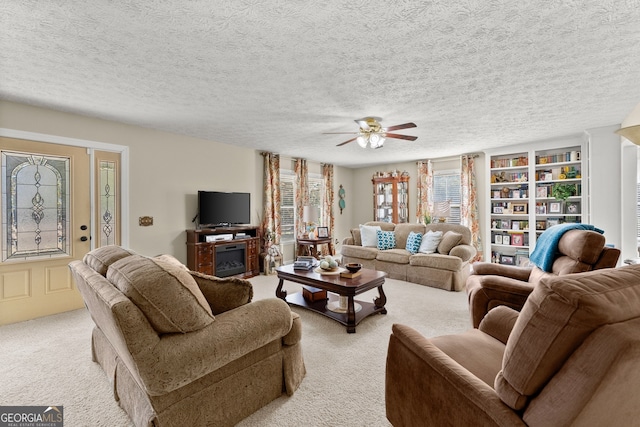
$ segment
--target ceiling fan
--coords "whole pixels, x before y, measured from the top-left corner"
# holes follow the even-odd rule
[[[366,117],[355,121],[360,127],[359,132],[328,132],[323,134],[355,134],[356,136],[337,145],[342,146],[355,140],[363,148],[369,146],[375,149],[382,148],[386,138],[399,139],[415,141],[418,137],[392,133],[388,133],[391,131],[417,127],[413,122],[383,128],[379,123],[383,120],[378,117]]]

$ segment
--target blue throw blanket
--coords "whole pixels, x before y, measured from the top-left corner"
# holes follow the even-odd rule
[[[558,244],[560,239],[565,232],[574,229],[589,230],[598,232],[602,234],[605,232],[589,224],[573,223],[563,223],[551,227],[546,230],[537,238],[535,248],[530,257],[530,261],[545,272],[551,272],[553,263],[559,254],[558,249]]]

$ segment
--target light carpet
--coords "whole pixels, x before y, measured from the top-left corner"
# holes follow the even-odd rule
[[[239,423],[240,427],[267,426],[390,426],[385,415],[384,389],[386,353],[392,324],[400,323],[412,326],[427,337],[460,332],[471,327],[465,292],[450,292],[387,278],[384,288],[387,299],[387,315],[376,314],[364,319],[358,326],[356,334],[348,334],[344,326],[319,314],[296,307],[291,308],[300,315],[303,323],[302,345],[307,373],[300,387],[292,397],[282,396]],[[64,405],[65,426],[131,426],[131,422],[114,400],[109,383],[100,367],[91,361],[90,335],[93,324],[86,310],[82,309],[21,323],[0,327],[0,405]],[[254,286],[254,300],[274,297],[278,279],[274,276],[261,275],[250,279]],[[362,301],[372,301],[377,294],[377,289],[358,296]],[[285,289],[290,293],[301,290],[298,285],[285,281]]]

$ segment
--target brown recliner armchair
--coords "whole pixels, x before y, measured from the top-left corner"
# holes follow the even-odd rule
[[[622,426],[637,425],[640,415],[636,394],[640,377],[640,264],[558,277],[548,277],[541,280],[529,297],[520,313],[505,306],[498,307],[490,311],[477,328],[458,334],[427,338],[408,326],[393,324],[387,356],[385,397],[387,418],[395,426]]]
[[[553,263],[551,274],[535,266],[531,267],[521,267],[481,262],[473,264],[471,273],[466,282],[472,326],[476,329],[488,311],[497,306],[504,305],[519,311],[536,285],[542,278],[554,276],[578,273],[605,268],[615,267],[621,250],[605,246],[605,236],[595,231],[583,230],[569,230],[562,235],[558,247],[560,254]]]

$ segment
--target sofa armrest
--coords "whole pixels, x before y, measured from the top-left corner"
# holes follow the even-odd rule
[[[394,324],[392,329],[387,356],[385,386],[385,394],[387,418],[394,425],[444,425],[521,426],[525,425],[518,415],[500,400],[494,389],[449,357],[426,338],[410,327]]]
[[[342,244],[343,245],[354,245],[354,241],[353,237],[347,237],[343,239]]]
[[[458,257],[464,262],[468,262],[476,256],[477,252],[476,248],[470,245],[460,244],[451,249],[449,255]]]
[[[471,275],[467,278],[466,285],[466,290],[468,295],[469,305],[469,310],[473,327],[477,328],[485,315],[493,308],[497,306],[504,305],[512,308],[518,310],[522,309],[529,295],[533,290],[534,286],[528,282],[518,280],[508,277],[493,275]]]
[[[534,267],[521,267],[485,262],[477,262],[472,264],[472,274],[481,275],[495,275],[507,277],[522,281],[528,281]]]
[[[293,320],[290,309],[286,302],[277,298],[271,298],[250,303],[218,315],[212,323],[200,330],[183,334],[169,334],[163,335],[157,345],[144,355],[137,358],[137,367],[145,389],[151,395],[162,395],[186,385],[276,340],[282,345],[282,338],[286,336],[292,328]]]
[[[506,345],[508,338],[519,315],[519,312],[506,306],[497,306],[488,312],[481,321],[478,329],[483,332],[497,339]]]
[[[253,294],[252,283],[246,280],[232,277],[228,278],[220,278],[191,271],[191,273],[203,294],[209,304],[214,315],[222,313],[248,303],[252,300]]]

